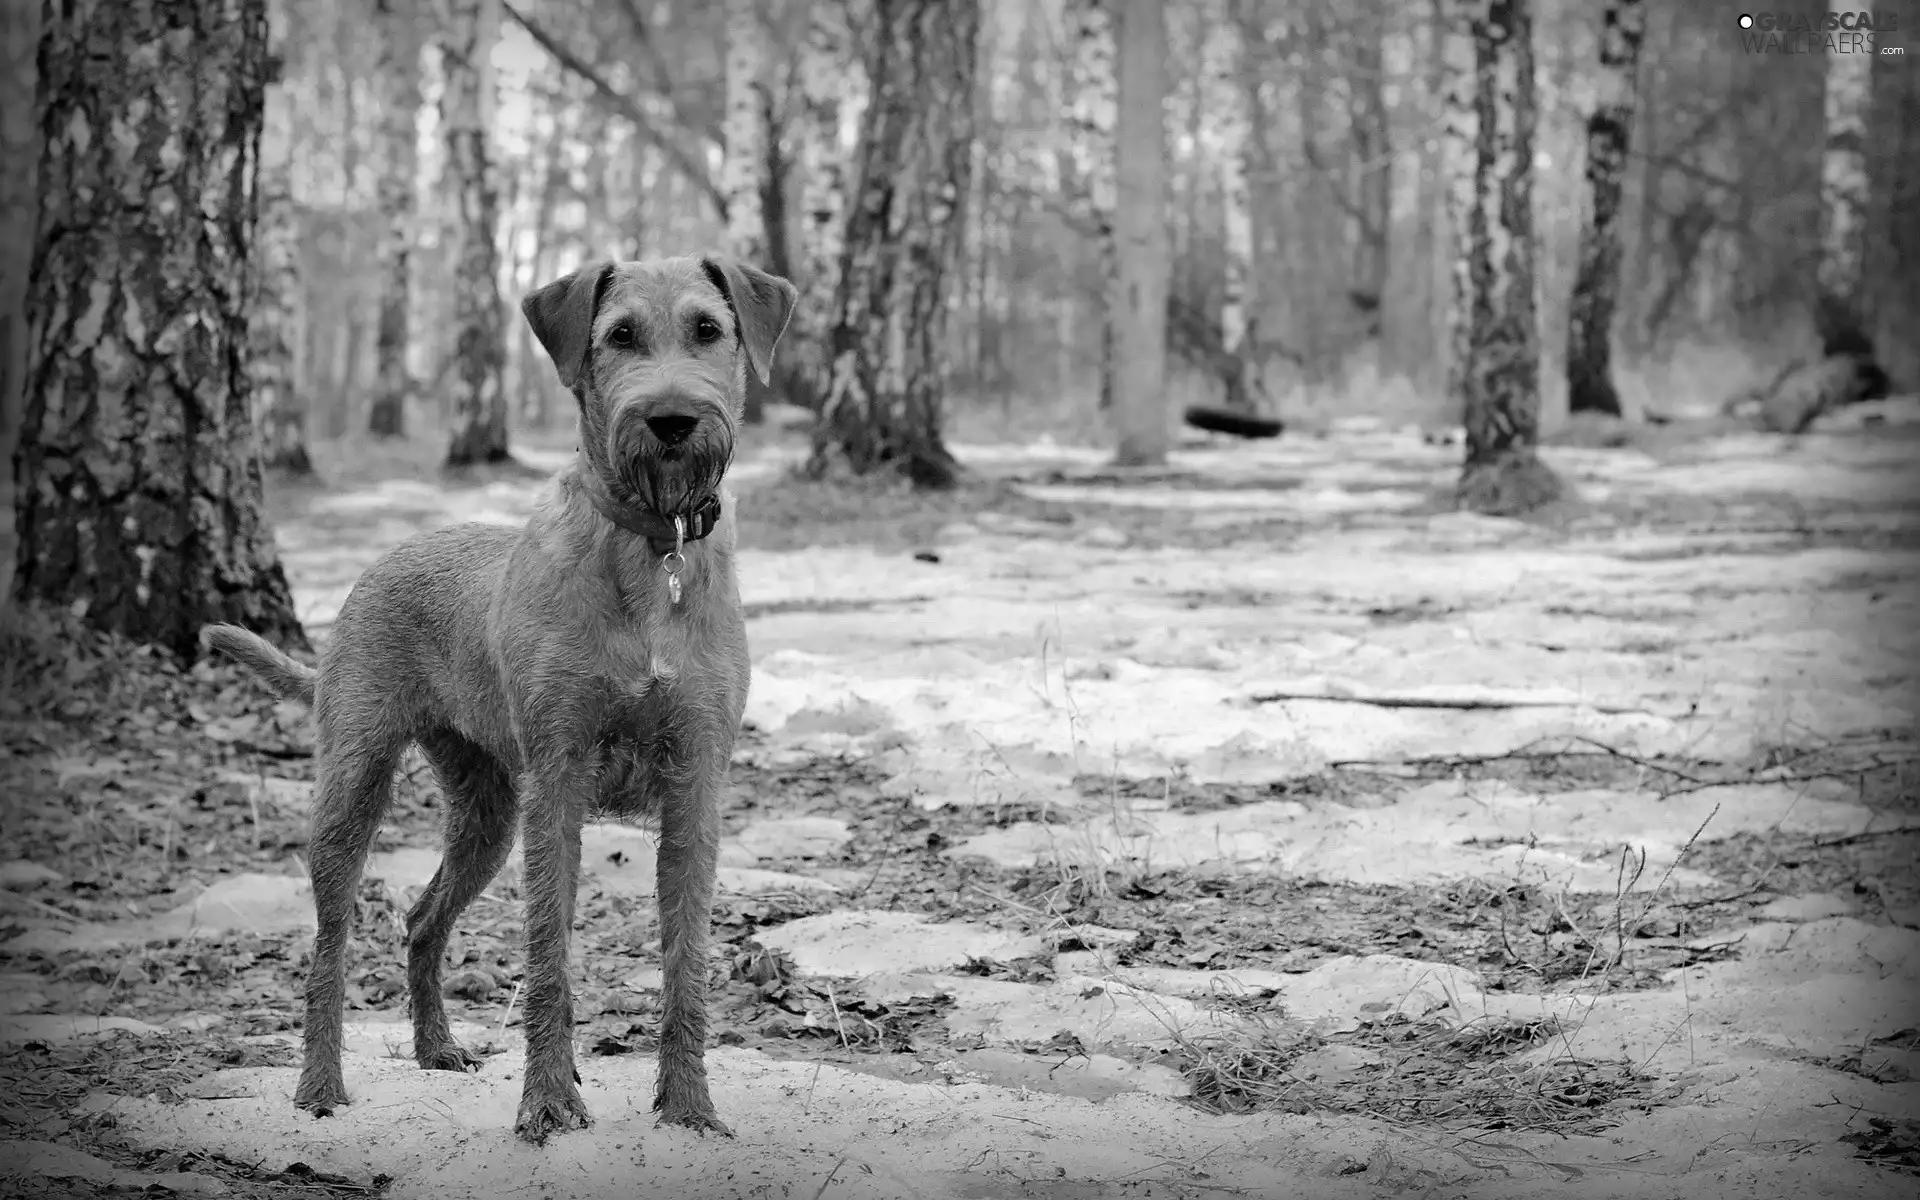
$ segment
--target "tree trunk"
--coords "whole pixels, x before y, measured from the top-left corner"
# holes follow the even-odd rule
[[[558,239],[553,228],[555,207],[566,191],[568,141],[556,136],[549,141],[539,176],[529,268],[528,290],[547,284],[553,245]],[[543,431],[552,427],[556,401],[567,395],[543,360],[529,322],[515,321],[520,369],[517,390],[525,421],[532,427]],[[639,247],[633,246],[631,257],[640,257]]]
[[[411,263],[414,234],[417,161],[416,120],[420,103],[420,26],[416,0],[375,0],[381,38],[373,85],[379,90],[377,143],[379,160],[377,198],[383,227],[378,248],[379,291],[376,348],[376,379],[368,421],[369,432],[378,437],[399,437],[405,434],[406,406],[415,389],[407,361],[411,337]]]
[[[1121,466],[1164,462],[1170,442],[1166,398],[1167,313],[1170,273],[1166,210],[1167,174],[1164,125],[1166,32],[1162,0],[1123,0],[1118,25],[1117,199],[1114,222],[1118,285],[1111,310],[1114,333],[1113,415],[1118,439],[1114,461]]]
[[[1385,90],[1388,80],[1384,67],[1385,20],[1377,0],[1368,0],[1351,35],[1357,39],[1355,68],[1346,82],[1352,165],[1353,256],[1348,294],[1369,336],[1378,336],[1387,274],[1394,160]]]
[[[246,314],[268,40],[265,0],[74,0],[47,8],[40,52],[42,114],[41,205],[29,294],[29,367],[17,506],[19,595],[79,612],[90,625],[196,656],[198,631],[206,621],[234,621],[295,648],[306,644],[264,515],[261,472],[253,450]]]
[[[1075,43],[1071,77],[1069,145],[1076,183],[1073,204],[1081,223],[1097,230],[1099,339],[1098,360],[1099,407],[1110,407],[1113,395],[1114,324],[1111,308],[1116,291],[1117,264],[1113,225],[1116,204],[1115,143],[1118,98],[1114,6],[1124,0],[1068,0],[1069,35]]]
[[[1320,5],[1304,5],[1286,13],[1259,87],[1271,97],[1267,114],[1276,143],[1278,170],[1266,183],[1259,222],[1274,244],[1272,275],[1286,280],[1285,288],[1268,288],[1262,327],[1269,339],[1283,341],[1299,359],[1299,383],[1331,381],[1358,333],[1352,302],[1350,239],[1356,235],[1345,162],[1335,162],[1334,153],[1348,151],[1347,113],[1335,102],[1340,73],[1325,50],[1339,21]]]
[[[965,203],[966,229],[962,237],[961,263],[966,264],[957,288],[964,315],[955,355],[962,364],[963,390],[977,397],[984,393],[984,362],[987,292],[992,262],[990,223],[993,213],[994,155],[982,141],[973,142],[968,194]],[[991,71],[976,73],[976,112],[991,113],[991,98],[985,86],[991,83]]]
[[[1874,352],[1863,307],[1865,236],[1869,191],[1865,143],[1871,104],[1872,50],[1856,46],[1829,51],[1825,57],[1825,142],[1821,168],[1822,241],[1817,273],[1815,324],[1825,355],[1848,354],[1871,360]]]
[[[1886,150],[1875,156],[1872,184],[1874,199],[1868,237],[1874,249],[1866,292],[1875,298],[1870,306],[1877,321],[1876,354],[1878,363],[1890,378],[1890,390],[1897,393],[1920,392],[1920,340],[1907,335],[1907,331],[1920,327],[1920,221],[1913,217],[1920,209],[1920,70],[1879,71],[1873,105],[1873,142]]]
[[[35,109],[36,50],[39,44],[41,7],[38,3],[8,4],[0,18],[0,225],[20,233],[0,241],[0,611],[12,601],[16,544],[14,518],[16,476],[14,470],[24,404],[27,345],[26,292],[33,247],[30,237],[38,213],[36,185],[41,147]]]
[[[766,269],[769,245],[764,198],[768,174],[770,137],[766,80],[769,64],[768,37],[757,0],[725,0],[726,75],[725,146],[721,184],[726,196],[726,252],[738,260]],[[743,417],[747,423],[760,423],[769,390],[753,372],[748,373]]]
[[[270,23],[273,28],[260,150],[254,291],[250,317],[250,369],[262,467],[296,475],[312,474],[313,466],[306,446],[309,402],[294,368],[294,347],[300,338],[304,317],[298,258],[299,229],[292,188],[294,151],[293,98],[282,79],[288,36],[286,7],[277,2],[270,4]]]
[[[1294,361],[1298,356],[1279,345],[1290,333],[1285,307],[1287,288],[1277,284],[1284,275],[1283,231],[1274,219],[1281,191],[1282,170],[1276,144],[1284,123],[1275,121],[1275,93],[1296,82],[1277,45],[1285,39],[1270,37],[1274,30],[1265,0],[1229,0],[1227,9],[1238,47],[1237,102],[1247,116],[1239,179],[1246,198],[1248,222],[1248,286],[1242,293],[1246,327],[1242,338],[1246,378],[1259,397],[1271,397],[1269,368],[1279,359]]]
[[[498,29],[496,0],[444,0],[445,14],[441,36],[443,92],[440,105],[450,189],[456,198],[454,359],[447,374],[452,432],[446,462],[448,468],[506,461],[509,457],[503,373],[504,314],[497,282],[497,198],[487,138],[488,91],[492,78],[487,62]]]
[[[1429,9],[1409,11],[1409,20],[1389,22],[1382,40],[1383,70],[1399,84],[1392,91],[1387,138],[1405,169],[1392,171],[1386,243],[1389,249],[1380,308],[1380,360],[1384,373],[1405,378],[1423,392],[1438,390],[1434,369],[1439,358],[1434,349],[1435,289],[1441,275],[1435,269],[1436,213],[1440,206],[1441,173],[1437,166],[1437,143],[1431,115],[1439,110],[1445,80],[1436,74],[1438,25]]]
[[[1621,415],[1620,402],[1610,374],[1610,339],[1620,279],[1621,245],[1621,200],[1635,111],[1637,65],[1645,28],[1644,0],[1608,0],[1603,18],[1596,97],[1587,125],[1587,154],[1585,175],[1588,191],[1587,222],[1581,229],[1576,274],[1571,295],[1566,356],[1570,411]]]
[[[1223,12],[1204,37],[1202,107],[1216,136],[1224,254],[1223,291],[1220,315],[1225,406],[1249,411],[1259,408],[1263,390],[1255,370],[1257,327],[1251,316],[1259,310],[1258,279],[1253,269],[1254,241],[1248,182],[1251,129],[1250,108],[1242,83],[1244,50],[1240,23]]]
[[[793,271],[789,234],[788,191],[792,170],[784,144],[785,130],[780,109],[776,104],[776,85],[770,84],[761,88],[762,111],[759,125],[766,133],[764,140],[764,160],[761,170],[761,210],[766,243],[763,253],[764,269],[786,278],[791,278]],[[777,88],[782,94],[791,89],[791,70],[786,70]]]
[[[941,411],[947,368],[944,344],[948,275],[956,267],[972,158],[974,81],[980,20],[980,0],[877,0],[871,12],[872,48],[867,57],[871,94],[863,119],[854,207],[848,215],[835,326],[831,383],[814,444],[814,469],[821,472],[837,454],[858,474],[891,467],[924,489],[952,486],[958,468],[941,435]]]
[[[621,257],[631,259],[646,258],[646,246],[651,219],[648,192],[642,182],[648,177],[657,154],[655,148],[642,137],[630,133],[625,142],[625,152],[629,161],[628,177],[632,180],[633,198],[621,225]]]
[[[800,83],[802,93],[800,271],[801,298],[793,315],[792,348],[808,406],[819,409],[829,392],[832,367],[831,339],[837,316],[837,297],[845,239],[849,162],[840,136],[848,99],[860,91],[847,82],[862,75],[849,26],[846,0],[812,0],[805,42],[801,52]]]
[[[1448,38],[1452,74],[1448,110],[1454,174],[1450,191],[1455,250],[1449,391],[1465,415],[1466,459],[1455,497],[1460,507],[1489,514],[1522,513],[1558,498],[1562,483],[1536,455],[1539,415],[1539,356],[1535,306],[1531,183],[1535,121],[1531,22],[1527,0],[1452,0]]]

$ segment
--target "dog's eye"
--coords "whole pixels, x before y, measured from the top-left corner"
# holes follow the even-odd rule
[[[695,320],[694,332],[698,341],[704,344],[708,344],[717,341],[722,335],[722,330],[719,324],[710,317],[702,316]]]
[[[635,341],[632,326],[625,324],[615,325],[609,335],[609,340],[612,345],[623,349],[632,347]]]

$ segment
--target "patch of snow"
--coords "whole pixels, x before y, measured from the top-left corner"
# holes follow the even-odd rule
[[[764,819],[751,822],[734,837],[733,842],[762,859],[817,858],[833,856],[852,836],[845,821],[826,817],[802,816]]]
[[[1221,1037],[1247,1028],[1243,1020],[1180,997],[1164,995],[1115,980],[1084,976],[1065,976],[1048,985],[1033,985],[964,975],[943,980],[955,1003],[945,1022],[954,1035],[976,1034],[994,1045],[1041,1046],[1067,1035],[1089,1050],[1126,1054],[1172,1048],[1185,1039]]]
[[[1790,785],[1732,785],[1663,798],[1656,793],[1595,790],[1540,795],[1497,783],[1439,781],[1406,793],[1390,806],[1364,809],[1329,803],[1310,809],[1294,801],[1268,801],[1193,815],[1133,807],[1064,824],[1018,822],[974,836],[949,851],[954,856],[979,856],[1009,868],[1057,862],[1133,870],[1229,865],[1360,884],[1424,884],[1465,878],[1523,880],[1582,893],[1612,893],[1619,884],[1618,849],[1624,844],[1646,854],[1647,866],[1628,891],[1648,892],[1664,878],[1674,886],[1705,886],[1713,878],[1676,864],[1696,832],[1708,839],[1766,830],[1842,835],[1884,826],[1887,819],[1856,803],[1815,798]]]
[[[830,893],[838,890],[834,883],[815,877],[785,872],[737,867],[721,867],[717,873],[716,886],[722,893],[759,894],[786,891],[818,893]]]
[[[1285,977],[1278,993],[1288,1020],[1305,1022],[1321,1033],[1351,1031],[1365,1021],[1381,1021],[1396,1015],[1415,1020],[1446,1010],[1461,1021],[1479,1015],[1483,1007],[1481,984],[1477,974],[1465,968],[1383,954],[1335,958],[1304,974]]]
[[[65,1182],[77,1180],[87,1184],[139,1193],[149,1192],[196,1197],[221,1197],[229,1194],[229,1187],[218,1178],[194,1172],[170,1172],[150,1173],[120,1169],[104,1159],[54,1143],[30,1141],[0,1141],[0,1179],[18,1180],[30,1178]]]
[[[1079,975],[1116,980],[1138,989],[1191,999],[1222,996],[1235,997],[1259,997],[1281,992],[1291,977],[1283,973],[1256,967],[1238,967],[1220,970],[1198,970],[1146,965],[1115,965],[1100,951],[1076,951],[1058,954],[1054,961],[1056,975]]]
[[[809,916],[758,931],[756,938],[765,948],[784,952],[804,975],[852,977],[917,970],[936,971],[962,966],[971,959],[1005,961],[1041,955],[1046,949],[1044,940],[976,924],[931,922],[918,913],[850,910]]]
[[[125,1017],[57,1014],[11,1014],[0,1017],[0,1044],[15,1045],[30,1042],[56,1043],[116,1032],[127,1032],[139,1035],[160,1033],[163,1027]]]
[[[22,859],[0,862],[0,887],[12,890],[25,890],[45,885],[57,884],[65,879],[61,873],[46,866]]]

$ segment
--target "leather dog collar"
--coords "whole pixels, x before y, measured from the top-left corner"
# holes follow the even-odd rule
[[[676,535],[673,520],[647,508],[622,506],[589,483],[583,489],[598,512],[617,527],[643,538],[655,554],[664,555],[676,549]],[[694,542],[707,538],[718,525],[722,512],[720,496],[716,491],[686,514],[683,542]]]

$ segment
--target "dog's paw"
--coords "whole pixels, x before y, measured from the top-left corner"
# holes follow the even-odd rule
[[[702,1106],[680,1105],[660,1103],[655,1106],[660,1114],[658,1124],[679,1126],[699,1133],[711,1133],[728,1138],[734,1137],[733,1131],[718,1118],[717,1114],[710,1105]]]
[[[417,1055],[417,1064],[424,1070],[431,1070],[470,1073],[478,1070],[485,1061],[482,1056],[461,1046],[457,1043],[449,1042],[443,1046]]]
[[[591,1123],[591,1118],[576,1088],[569,1087],[561,1092],[525,1093],[518,1111],[515,1132],[522,1139],[534,1145],[543,1145],[552,1134],[587,1128]]]
[[[349,1101],[343,1082],[337,1074],[329,1076],[303,1076],[296,1090],[294,1099],[297,1107],[310,1112],[317,1117],[328,1117],[338,1108],[346,1106]]]

